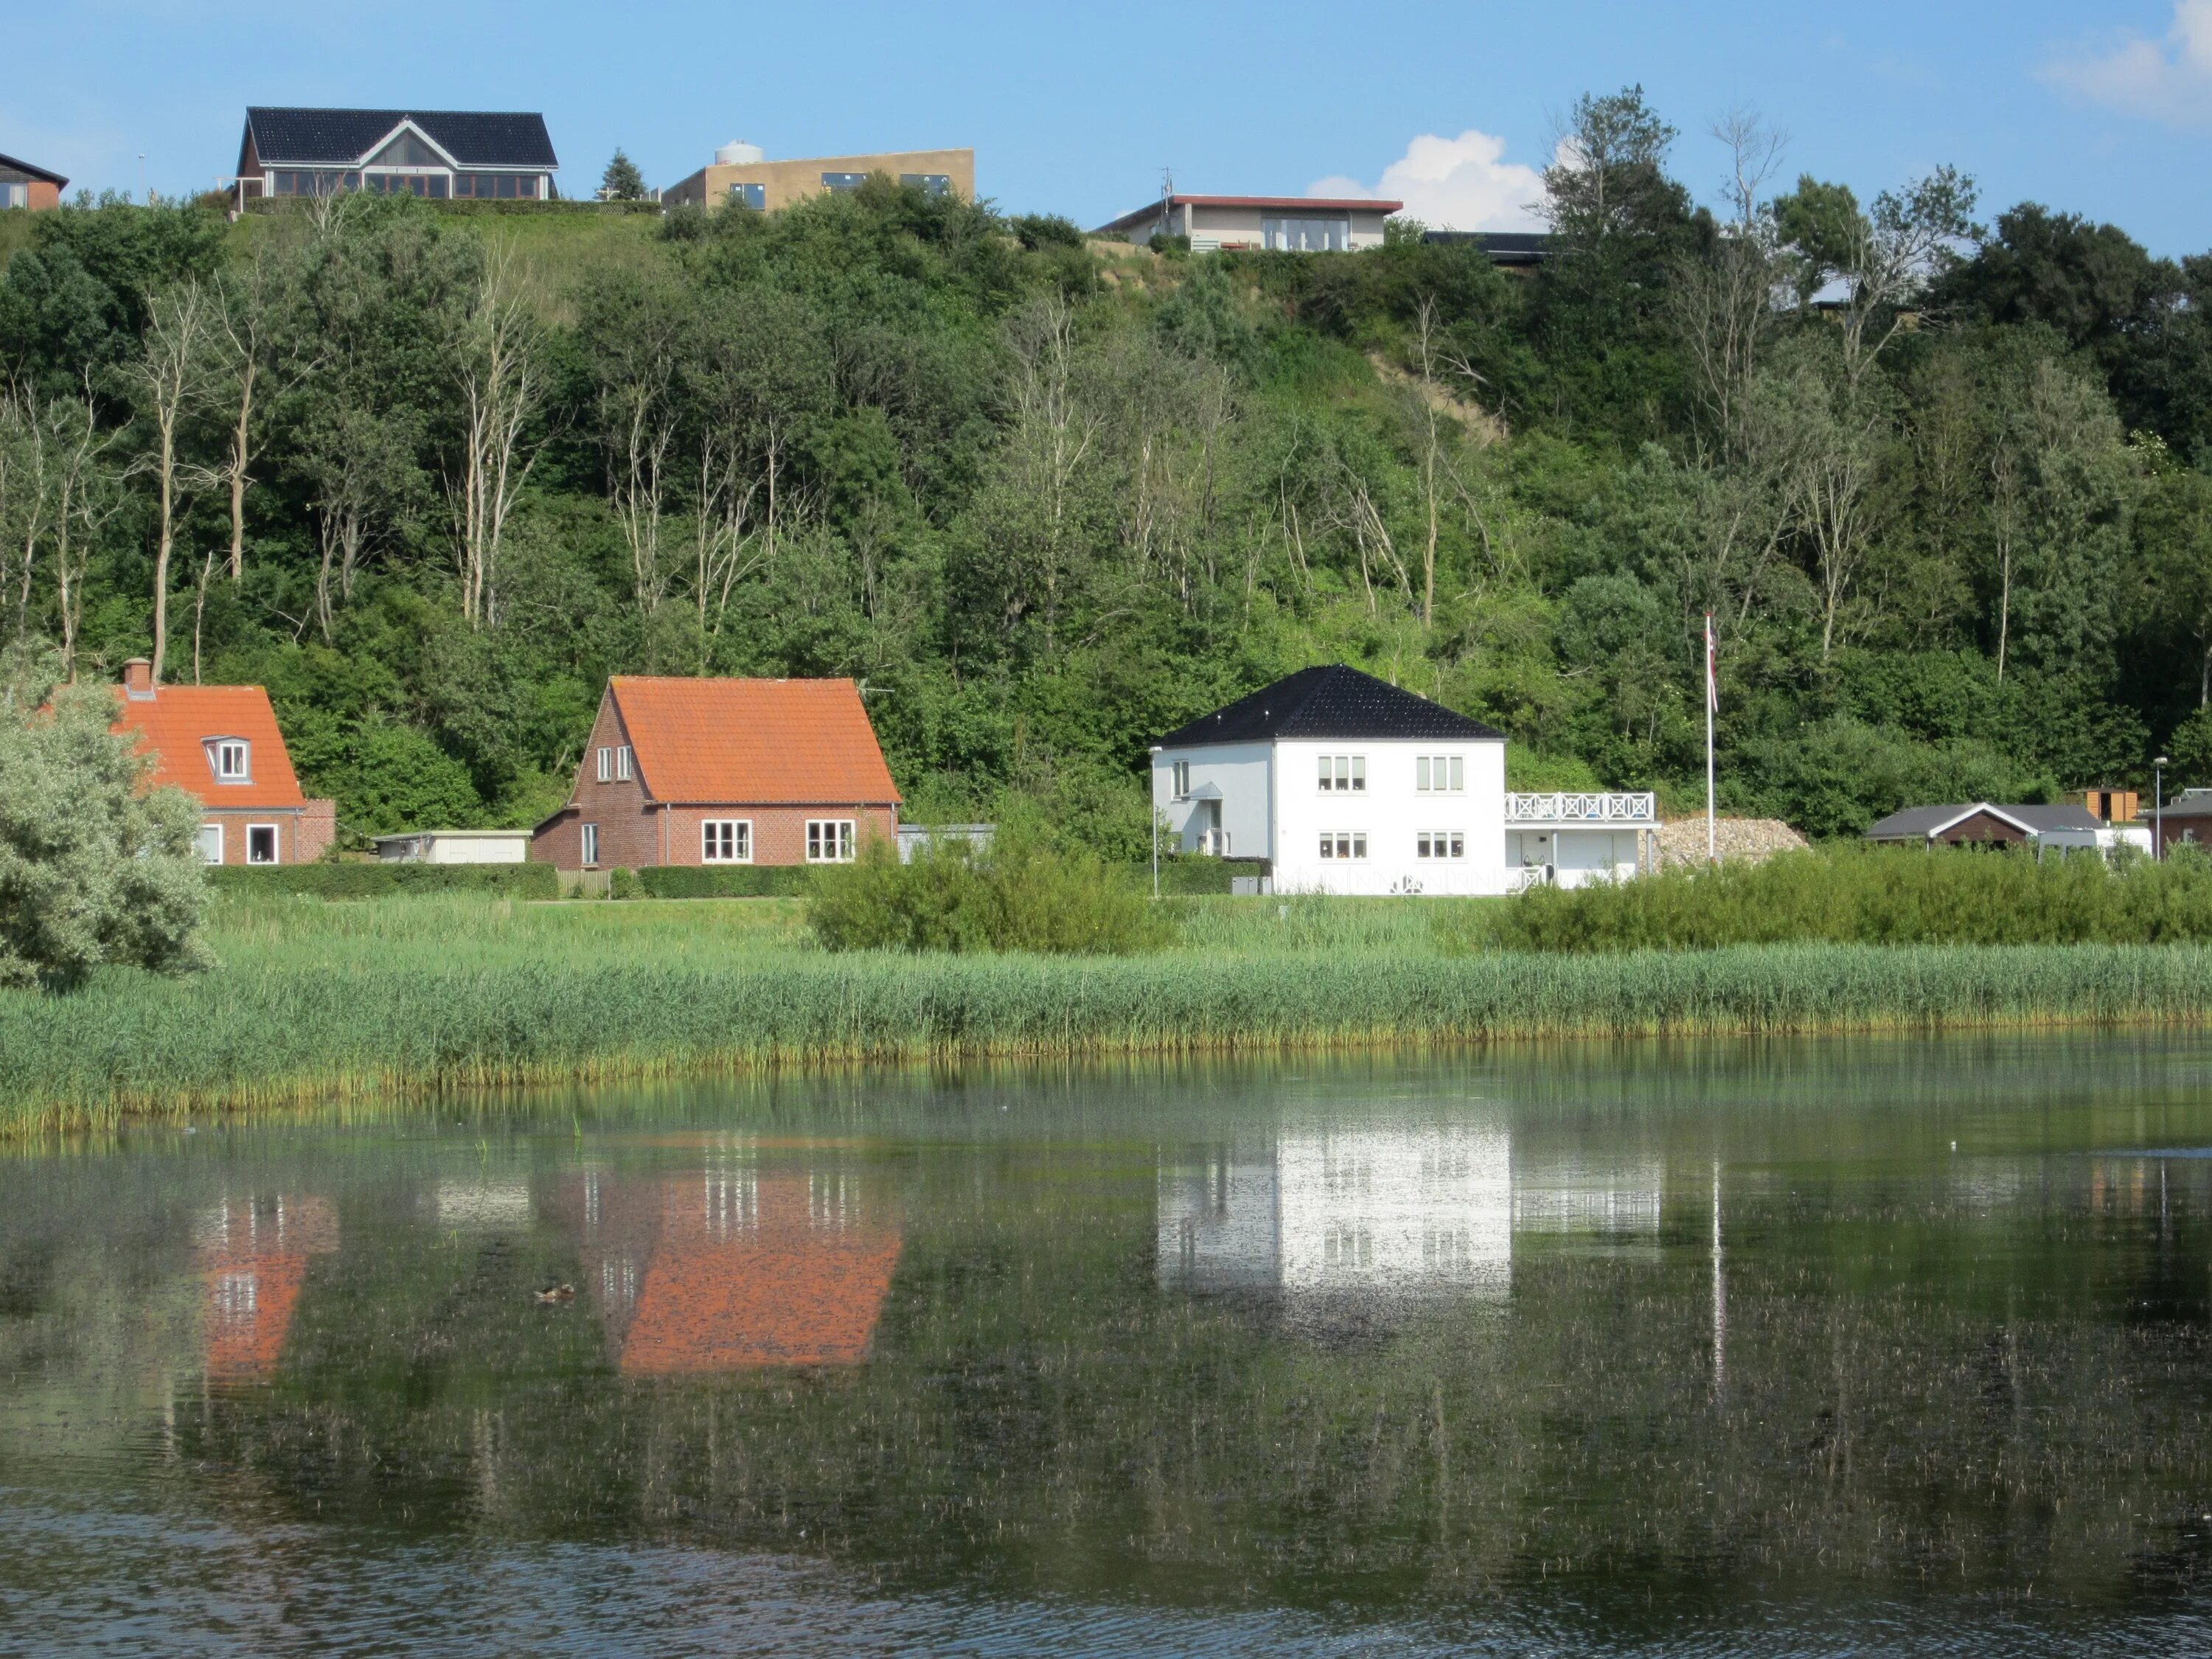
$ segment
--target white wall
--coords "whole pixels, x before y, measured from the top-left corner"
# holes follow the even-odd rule
[[[1487,1125],[1285,1133],[1278,1144],[1280,1275],[1285,1291],[1310,1293],[1386,1286],[1400,1291],[1443,1290],[1503,1296],[1510,1285],[1512,1259],[1511,1139],[1504,1127]]]
[[[1425,895],[1502,893],[1504,890],[1504,741],[1461,738],[1450,740],[1285,740],[1277,745],[1275,891],[1385,895],[1409,879]],[[1359,793],[1322,793],[1318,787],[1318,757],[1339,753],[1364,757],[1368,787]],[[1419,793],[1416,788],[1416,757],[1425,756],[1462,756],[1466,788],[1459,793]],[[1415,854],[1419,831],[1462,830],[1467,854],[1462,860],[1421,860]],[[1350,864],[1319,857],[1320,837],[1323,831],[1365,832],[1368,858]]]
[[[1153,756],[1152,796],[1155,810],[1164,814],[1171,833],[1163,835],[1162,852],[1196,852],[1203,818],[1201,801],[1174,799],[1174,762],[1189,761],[1191,789],[1211,783],[1222,791],[1220,826],[1229,833],[1231,857],[1270,859],[1273,830],[1270,780],[1271,745],[1265,743],[1195,746],[1158,752]]]

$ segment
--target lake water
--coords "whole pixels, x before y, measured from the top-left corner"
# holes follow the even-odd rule
[[[428,1109],[340,1127],[203,1126],[0,1163],[0,1653],[2114,1653],[2212,1649],[2212,1043],[2143,1036],[1627,1048],[732,1084]]]

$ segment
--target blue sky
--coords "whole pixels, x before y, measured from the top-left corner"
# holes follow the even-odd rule
[[[76,184],[173,191],[205,187],[233,165],[248,102],[542,109],[571,194],[587,191],[619,143],[657,185],[675,181],[735,137],[781,157],[967,144],[976,149],[979,190],[1009,210],[1054,210],[1093,225],[1157,195],[1163,166],[1189,191],[1299,194],[1319,185],[1407,196],[1431,219],[1501,228],[1516,222],[1559,117],[1578,93],[1637,82],[1682,132],[1676,171],[1709,198],[1723,163],[1705,130],[1728,107],[1755,104],[1791,134],[1786,164],[1870,192],[1949,161],[1978,178],[1989,210],[2027,198],[2116,222],[2160,254],[2212,249],[2212,0],[1893,3],[1788,8],[1743,0],[1701,6],[1476,0],[1449,5],[1310,3],[745,6],[648,0],[623,7],[544,0],[534,5],[234,4],[212,0],[81,0],[70,7],[12,7],[10,96],[0,106],[0,150],[68,173]]]

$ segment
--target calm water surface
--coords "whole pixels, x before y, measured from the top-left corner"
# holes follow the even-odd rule
[[[2212,1044],[2137,1036],[1534,1050],[1500,1055],[842,1079],[468,1105],[350,1126],[134,1133],[118,1143],[0,1162],[0,1653],[2118,1653],[2212,1647]]]

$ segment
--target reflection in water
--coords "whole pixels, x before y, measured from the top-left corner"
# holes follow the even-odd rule
[[[591,1171],[566,1182],[557,1208],[577,1239],[585,1290],[595,1304],[623,1373],[634,1376],[695,1374],[775,1366],[850,1366],[863,1361],[899,1255],[900,1235],[880,1218],[871,1218],[854,1176],[837,1171],[763,1174],[750,1163],[737,1163],[679,1177],[623,1179]]]
[[[228,1197],[204,1216],[197,1230],[196,1270],[205,1286],[204,1362],[206,1376],[219,1382],[264,1381],[275,1372],[303,1287],[311,1255],[334,1251],[338,1248],[337,1227],[332,1206],[325,1197],[289,1197],[280,1194],[235,1201]]]
[[[1662,1165],[1653,1158],[1622,1164],[1577,1155],[1516,1158],[1511,1132],[1500,1122],[1397,1125],[1382,1128],[1286,1131],[1262,1148],[1214,1150],[1199,1162],[1163,1162],[1158,1182],[1158,1273],[1161,1285],[1194,1291],[1281,1290],[1293,1306],[1352,1295],[1504,1297],[1512,1287],[1514,1235],[1529,1233],[1643,1240],[1656,1248],[1664,1195]]]
[[[241,1131],[0,1164],[0,1647],[28,1651],[638,1651],[642,1630],[696,1650],[1030,1651],[1071,1627],[1085,1650],[1640,1652],[2206,1650],[2212,1596],[2212,1160],[2180,1151],[2212,1142],[2212,1045],[2136,1038],[2081,1045],[1914,1044],[1663,1054],[1355,1063],[1318,1071],[1206,1066],[1104,1077],[763,1085],[383,1133]]]

